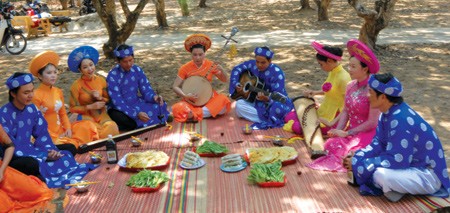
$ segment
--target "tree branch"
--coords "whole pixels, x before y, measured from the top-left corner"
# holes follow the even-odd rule
[[[127,2],[127,0],[121,0],[119,1],[125,16],[126,18],[130,13],[130,12]]]
[[[122,23],[121,28],[119,32],[121,36],[119,40],[120,41],[126,41],[132,33],[124,33],[127,32],[133,32],[136,25],[137,19],[138,19],[140,14],[149,0],[140,0],[134,11],[130,12],[128,9],[128,6],[126,7],[128,12],[126,14],[126,22]],[[120,0],[121,2],[127,0]],[[122,3],[122,7],[124,6]]]
[[[360,5],[359,0],[348,0],[348,2],[356,11],[358,16],[365,19],[375,19],[378,15],[378,13],[377,12],[373,10],[369,10],[364,7],[365,6],[361,4]]]

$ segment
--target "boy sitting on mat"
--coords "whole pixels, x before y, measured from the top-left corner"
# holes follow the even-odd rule
[[[257,47],[254,52],[255,54],[255,59],[244,62],[234,67],[231,73],[229,91],[233,98],[236,93],[246,93],[246,90],[252,90],[250,86],[244,85],[241,80],[243,79],[242,75],[245,73],[250,73],[252,79],[257,77],[260,86],[259,90],[251,91],[248,91],[256,94],[255,100],[252,102],[244,98],[237,98],[236,105],[236,113],[238,117],[241,117],[253,122],[252,127],[256,129],[263,129],[281,127],[284,125],[284,116],[293,109],[292,101],[289,99],[285,87],[285,79],[284,72],[276,65],[272,63],[274,52],[267,47]],[[258,85],[251,85],[255,87]]]

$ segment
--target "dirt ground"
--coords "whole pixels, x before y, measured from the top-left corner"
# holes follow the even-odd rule
[[[329,13],[330,21],[317,23],[317,10],[299,10],[299,1],[277,0],[230,0],[226,1],[208,0],[206,9],[196,7],[199,1],[189,1],[191,16],[183,18],[176,0],[166,0],[167,17],[170,27],[163,33],[184,33],[188,34],[195,33],[221,32],[227,33],[232,26],[237,26],[242,31],[300,30],[343,29],[359,30],[363,20],[355,15],[354,9],[349,6],[346,0],[333,0]],[[404,97],[408,103],[430,122],[440,137],[447,151],[450,147],[450,117],[448,100],[450,99],[450,81],[447,77],[450,73],[450,44],[398,44],[377,46],[376,54],[381,64],[381,72],[391,72],[401,80],[405,88]],[[268,44],[275,52],[274,63],[278,64],[285,72],[287,89],[290,97],[300,96],[302,90],[308,88],[319,89],[327,74],[321,70],[314,58],[315,51],[310,46],[294,45],[290,47],[284,47]],[[161,49],[150,47],[144,50],[135,50],[136,63],[144,69],[154,88],[159,91],[170,105],[179,100],[170,88],[180,65],[190,60],[190,55],[179,47]],[[450,4],[445,0],[398,0],[393,18],[388,28],[392,29],[437,27],[446,28],[450,27]],[[26,71],[31,57],[25,55],[13,56],[0,52],[1,76],[2,83],[14,71]],[[159,31],[155,25],[154,5],[150,2],[145,9],[140,19],[141,23],[153,23],[149,25],[138,24],[134,33],[139,34],[152,34]],[[219,58],[220,63],[229,70],[235,65],[251,58],[254,47],[238,45],[237,44],[238,55],[232,59],[223,56]],[[79,76],[67,71],[67,55],[61,55],[62,59],[60,66],[61,74],[57,86],[62,88],[66,93],[67,103],[70,85]],[[102,58],[96,70],[108,71],[115,62]],[[75,36],[94,37],[102,33],[101,29],[90,29]],[[215,57],[222,44],[213,44],[213,48],[208,53],[210,59]],[[0,96],[0,105],[6,104],[7,92],[5,87],[1,87]],[[214,87],[226,93],[228,86],[214,81]],[[373,9],[372,0],[362,1],[368,9]],[[56,9],[60,7],[49,0],[50,7]],[[346,68],[348,55],[345,53],[343,63]],[[73,18],[77,18],[77,9],[72,9]],[[310,1],[312,7],[316,8],[314,1]],[[342,43],[341,48],[346,48]]]

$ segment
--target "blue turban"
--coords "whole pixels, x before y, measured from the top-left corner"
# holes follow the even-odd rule
[[[374,75],[371,75],[370,79],[369,77],[369,86],[373,89],[382,93],[393,97],[400,97],[402,93],[403,89],[401,84],[397,78],[393,77],[390,81],[385,84],[377,80]]]
[[[117,47],[114,51],[114,55],[117,57],[124,58],[130,56],[132,56],[134,53],[133,46],[129,46],[129,48],[121,50],[118,50]]]
[[[272,59],[274,55],[274,52],[269,49],[264,48],[260,47],[256,47],[258,48],[255,48],[254,52],[256,56],[261,56],[269,58],[267,59]]]
[[[34,79],[34,78],[31,73],[27,73],[16,77],[14,77],[14,74],[8,78],[6,82],[6,86],[7,86],[9,90],[11,90],[21,86],[24,85],[31,83]]]

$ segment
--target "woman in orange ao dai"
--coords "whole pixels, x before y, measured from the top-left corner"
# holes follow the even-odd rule
[[[99,136],[99,138],[105,138],[109,135],[116,135],[120,133],[117,125],[114,121],[113,122],[107,113],[105,104],[109,101],[109,96],[107,92],[107,84],[105,78],[102,77],[95,74],[95,66],[97,63],[99,58],[99,54],[97,50],[90,46],[81,46],[72,51],[68,58],[68,63],[69,69],[73,72],[82,74],[81,77],[74,82],[71,87],[70,107],[70,111],[78,114],[77,120],[88,120],[93,121],[96,125],[96,132]]]
[[[57,67],[59,63],[59,58],[58,54],[52,51],[44,51],[33,58],[30,64],[29,69],[32,74],[39,79],[41,83],[34,91],[33,102],[40,110],[48,124],[48,130],[54,144],[58,146],[59,149],[65,149],[63,144],[73,144],[77,148],[82,144],[98,139],[98,135],[95,134],[95,124],[90,121],[78,121],[71,124],[65,108],[63,91],[59,88],[54,86],[58,77],[58,72]],[[75,154],[73,151],[69,149],[74,156]]]

